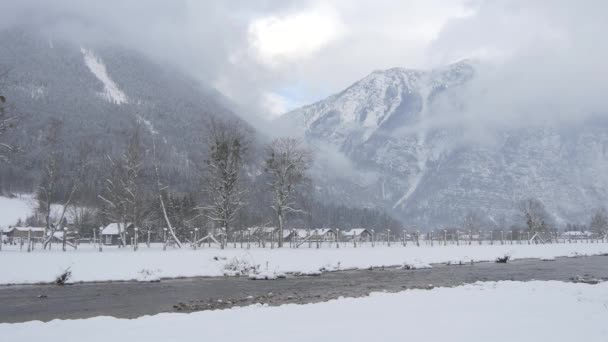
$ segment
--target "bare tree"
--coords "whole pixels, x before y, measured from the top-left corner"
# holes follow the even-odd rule
[[[95,221],[96,209],[94,208],[83,205],[76,205],[69,209],[69,215],[72,217],[74,225],[77,227],[79,236],[86,235],[93,231],[90,229],[95,229]]]
[[[62,122],[53,118],[49,124],[49,130],[44,141],[45,145],[49,150],[46,157],[42,170],[42,178],[38,187],[37,195],[38,205],[38,211],[44,216],[45,226],[45,238],[51,231],[52,224],[51,219],[52,212],[51,207],[56,198],[59,186],[60,167],[62,164],[60,158],[61,158],[59,140],[62,128]]]
[[[481,218],[479,214],[475,211],[471,210],[468,210],[463,219],[462,225],[463,229],[473,231],[479,231],[482,227],[483,223]]]
[[[204,188],[209,200],[209,204],[203,207],[206,217],[220,226],[226,237],[230,232],[230,227],[243,203],[243,196],[245,192],[242,185],[241,178],[245,156],[247,152],[248,145],[244,128],[237,121],[223,121],[211,120],[208,125],[208,156],[203,169]]]
[[[535,198],[529,198],[519,202],[518,207],[520,212],[521,218],[525,223],[529,231],[536,233],[539,232],[545,232],[549,229],[551,218],[544,205],[541,201]]]
[[[602,237],[608,235],[608,215],[605,208],[600,208],[595,211],[592,217],[590,222],[589,227],[591,231]]]
[[[103,193],[97,196],[105,203],[102,212],[106,218],[113,223],[117,223],[121,245],[126,245],[126,229],[131,223],[138,227],[142,222],[144,218],[144,192],[142,188],[142,179],[144,159],[145,152],[141,140],[140,129],[137,125],[130,133],[127,146],[122,155],[118,158],[113,158],[108,155],[107,158],[109,165],[109,177],[105,179]]]
[[[16,150],[14,146],[10,145],[5,138],[6,132],[15,126],[17,121],[17,117],[9,114],[7,109],[6,98],[0,88],[0,161],[5,163],[9,161],[10,155]],[[0,78],[4,78],[6,76],[6,72],[0,72]]]
[[[63,124],[62,120],[54,119],[50,121],[49,130],[45,143],[48,150],[47,157],[42,170],[43,174],[37,191],[38,207],[38,211],[44,215],[45,223],[45,232],[44,249],[48,246],[52,239],[56,230],[62,231],[65,223],[65,217],[69,208],[74,205],[75,196],[81,187],[87,174],[90,161],[90,153],[91,149],[88,144],[81,143],[79,146],[79,154],[77,160],[73,161],[66,161],[63,154],[63,148],[60,142],[62,132]],[[52,204],[60,205],[60,209],[57,217],[52,217]]]
[[[277,215],[279,229],[278,246],[282,248],[283,242],[283,232],[285,215],[291,212],[297,212],[302,211],[295,208],[295,196],[298,186],[303,183],[306,178],[306,173],[312,163],[312,153],[303,144],[301,140],[293,138],[279,138],[272,141],[267,147],[268,158],[265,164],[265,170],[270,176],[270,186],[274,194],[272,206]]]
[[[156,153],[156,145],[155,140],[153,134],[153,150],[154,168],[156,179],[156,183],[157,187],[156,189],[157,195],[159,199],[160,208],[162,212],[165,222],[169,231],[177,246],[181,249],[182,244],[177,235],[167,212],[167,207],[165,203],[164,197],[167,187],[162,185],[160,178],[160,173]]]

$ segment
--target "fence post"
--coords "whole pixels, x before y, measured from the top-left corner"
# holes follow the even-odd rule
[[[312,229],[308,228],[308,233],[307,231],[308,239],[308,245],[309,249],[312,248],[312,241],[311,230]]]
[[[138,234],[139,230],[136,226],[134,229],[135,233],[134,240],[134,251],[137,251],[139,246],[138,247],[139,240],[139,236]]]
[[[61,230],[63,231],[62,238],[62,251],[65,252],[66,250],[66,241],[67,227],[65,227]],[[51,238],[53,238],[52,236]]]
[[[340,230],[338,227],[336,230],[337,234],[336,232],[336,248],[339,248],[339,242]]]
[[[194,250],[196,250],[198,246],[198,232],[199,228],[197,227],[198,228],[194,228],[195,234],[194,232],[194,237],[193,246]],[[148,234],[148,241],[149,239],[149,232]]]
[[[31,250],[31,230],[32,232],[31,227],[28,231],[28,236],[27,241],[28,243],[27,252],[30,252]],[[0,237],[1,235],[1,229],[0,231]]]
[[[371,233],[372,247],[375,247],[375,230],[373,229],[372,228]]]
[[[102,252],[102,238],[103,234],[102,236],[103,227],[100,227],[99,230],[100,230],[99,243],[99,252]]]
[[[274,249],[274,232],[275,234],[274,229],[271,233],[271,249]]]

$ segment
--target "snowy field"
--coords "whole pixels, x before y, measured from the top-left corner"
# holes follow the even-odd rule
[[[18,195],[17,197],[11,198],[0,196],[0,227],[7,227],[10,225],[14,225],[20,218],[23,222],[33,211],[35,204],[33,197],[29,195]]]
[[[56,320],[46,323],[37,321],[14,324],[0,324],[0,335],[4,341],[83,341],[181,341],[350,341],[464,341],[468,342],[507,341],[528,342],[549,341],[556,342],[565,341],[608,342],[608,283],[593,285],[556,282],[507,282],[478,283],[452,288],[438,288],[431,290],[412,290],[396,293],[374,293],[368,297],[340,299],[318,304],[297,305],[293,304],[274,307],[268,307],[260,304],[227,310],[198,312],[189,314],[169,313],[141,317],[133,320],[102,317],[78,320]]]
[[[568,243],[564,244],[530,245],[487,245],[409,246],[394,245],[390,247],[377,245],[353,248],[342,245],[339,249],[326,247],[320,249],[298,248],[268,249],[254,248],[250,249],[230,248],[223,250],[205,247],[197,250],[168,248],[165,252],[159,244],[148,249],[143,243],[136,253],[130,248],[104,247],[103,252],[98,252],[94,245],[82,244],[77,251],[69,248],[67,252],[61,252],[61,246],[55,244],[52,251],[36,250],[32,252],[19,251],[17,246],[4,246],[0,254],[3,269],[0,273],[0,284],[16,284],[53,282],[58,275],[68,268],[73,272],[70,282],[88,281],[149,280],[179,277],[233,275],[237,273],[248,275],[248,268],[255,265],[262,274],[289,273],[315,273],[327,271],[386,266],[411,265],[415,267],[426,267],[434,263],[462,263],[492,261],[505,255],[510,255],[512,259],[536,258],[547,259],[564,256],[598,255],[608,253],[608,243]]]

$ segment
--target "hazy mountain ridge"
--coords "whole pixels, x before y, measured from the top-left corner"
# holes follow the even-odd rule
[[[118,46],[79,44],[65,40],[48,38],[42,33],[33,29],[21,28],[0,32],[0,65],[8,71],[3,87],[7,97],[22,119],[12,139],[25,151],[7,173],[20,173],[20,178],[25,187],[36,179],[36,164],[40,161],[43,148],[39,143],[51,118],[61,118],[64,122],[64,150],[69,155],[75,153],[76,143],[81,140],[92,142],[97,156],[118,151],[124,147],[127,132],[137,120],[142,123],[148,136],[156,134],[160,151],[163,156],[163,166],[170,174],[172,170],[188,175],[192,155],[200,151],[200,144],[205,134],[204,123],[208,117],[238,118],[226,105],[227,100],[217,91],[207,88],[170,67],[158,64],[131,50]],[[187,187],[180,179],[176,179],[175,185]]]
[[[516,214],[515,203],[527,197],[539,197],[559,222],[585,222],[590,212],[608,201],[608,167],[606,121],[600,119],[564,126],[555,123],[538,126],[519,125],[494,131],[489,138],[473,136],[464,123],[459,123],[461,93],[475,76],[476,62],[463,61],[435,70],[425,71],[396,68],[374,72],[343,91],[317,103],[287,113],[283,119],[295,122],[312,145],[331,146],[345,154],[353,166],[350,172],[329,175],[326,182],[316,177],[323,184],[316,189],[329,201],[341,201],[352,204],[389,209],[406,222],[423,226],[458,224],[468,210],[476,211],[491,221],[510,220]],[[441,106],[450,102],[451,107]]]

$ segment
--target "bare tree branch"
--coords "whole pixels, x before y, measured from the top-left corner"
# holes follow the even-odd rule
[[[283,244],[283,233],[285,214],[292,212],[301,212],[301,210],[294,208],[295,204],[294,197],[298,186],[303,183],[306,178],[306,173],[312,163],[312,154],[309,149],[305,148],[299,139],[289,138],[280,138],[272,141],[267,148],[268,158],[265,165],[265,170],[270,176],[270,180],[269,184],[274,194],[273,203],[270,207],[276,211],[279,228],[279,237],[278,244],[281,248]]]

